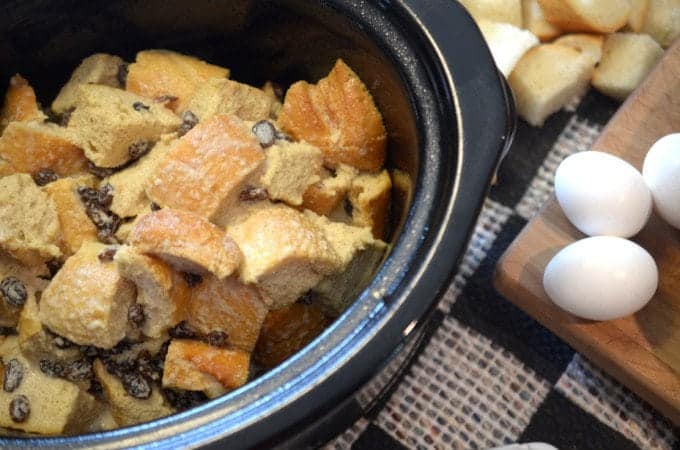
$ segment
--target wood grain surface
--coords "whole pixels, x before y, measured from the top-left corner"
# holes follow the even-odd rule
[[[656,260],[660,274],[659,287],[654,297],[644,309],[633,315],[615,321],[595,322],[577,318],[555,306],[547,297],[542,286],[543,271],[550,259],[563,247],[586,236],[571,225],[552,196],[516,239],[499,261],[496,272],[495,285],[498,291],[654,406],[676,424],[680,426],[680,231],[672,228],[654,214],[645,228],[633,239],[649,251]],[[663,59],[636,92],[631,95],[605,128],[592,149],[611,153],[625,159],[639,169],[649,148],[658,138],[673,132],[680,132],[680,40],[666,52]]]

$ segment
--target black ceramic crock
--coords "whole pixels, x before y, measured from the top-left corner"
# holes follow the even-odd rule
[[[316,80],[328,72],[336,58],[341,57],[365,80],[384,116],[389,135],[389,167],[401,169],[413,179],[413,191],[396,195],[392,210],[392,236],[390,252],[368,286],[338,320],[310,345],[280,366],[238,390],[199,407],[149,423],[108,432],[69,437],[0,439],[0,447],[107,448],[152,445],[162,448],[204,447],[231,448],[278,446],[294,448],[316,445],[331,437],[334,423],[350,420],[342,407],[386,362],[427,317],[456,268],[468,240],[495,169],[512,136],[515,121],[511,97],[474,22],[454,0],[308,0],[169,0],[123,1],[4,0],[0,14],[0,82],[5,83],[14,72],[22,73],[35,87],[43,104],[48,104],[82,57],[97,52],[110,52],[132,61],[138,49],[167,48],[195,55],[232,69],[232,78],[257,85],[271,79],[285,84],[298,79]]]

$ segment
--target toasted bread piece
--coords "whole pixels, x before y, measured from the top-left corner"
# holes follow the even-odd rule
[[[23,356],[19,350],[17,336],[10,336],[5,339],[0,349],[0,355],[5,365],[14,358],[23,368],[23,376],[18,386],[11,393],[0,389],[0,426],[45,435],[74,434],[87,430],[92,420],[98,415],[101,405],[90,395],[71,382],[44,374],[39,368]],[[10,412],[10,402],[21,395],[27,398],[30,410],[25,421],[19,423],[11,419]]]
[[[330,322],[320,307],[314,304],[294,303],[283,308],[269,312],[265,318],[262,329],[253,357],[255,362],[266,368],[274,367],[288,358],[309,343],[323,331]]]
[[[594,1],[572,0],[538,0],[547,20],[561,29],[565,31],[583,32],[610,33],[622,28],[627,22],[631,10],[631,6],[628,0],[600,0]]]
[[[632,33],[617,33],[606,36],[604,43],[602,60],[593,74],[592,85],[606,95],[622,101],[634,91],[656,64],[663,57],[663,48],[648,35]]]
[[[135,62],[129,66],[126,84],[126,90],[151,99],[167,96],[176,97],[176,98],[165,105],[177,112],[185,111],[197,90],[207,81],[212,78],[229,78],[229,70],[206,62],[193,57],[166,50],[147,50],[137,53]]]
[[[243,385],[247,381],[250,361],[250,354],[239,349],[223,348],[215,347],[199,341],[187,340],[173,340],[169,346],[167,355],[165,360],[162,383],[164,387],[198,391],[203,391],[208,397],[213,398]]]
[[[635,32],[641,32],[646,20],[648,8],[649,8],[649,0],[629,0],[631,5],[631,9],[628,20],[628,25],[631,30]]]
[[[83,59],[79,66],[75,69],[67,83],[62,87],[59,93],[52,103],[51,109],[58,113],[62,113],[75,106],[78,101],[78,86],[86,84],[99,84],[117,88],[121,88],[118,75],[121,68],[125,63],[120,57],[102,53],[98,53]]]
[[[497,22],[510,24],[520,29],[523,25],[521,0],[461,0],[460,3],[464,6],[477,22],[481,20],[487,20]]]
[[[94,188],[97,184],[97,179],[91,174],[73,177],[61,178],[43,187],[43,189],[54,202],[61,227],[61,240],[60,247],[63,254],[68,257],[77,252],[84,241],[97,242],[97,229],[86,213],[84,205],[76,189],[80,186]]]
[[[485,20],[480,20],[478,24],[489,47],[495,62],[499,70],[506,76],[510,74],[521,57],[525,53],[531,48],[539,44],[538,38],[530,32],[506,23],[492,22]]]
[[[129,242],[145,253],[157,256],[167,262],[178,270],[199,274],[214,273],[219,279],[224,279],[236,270],[242,259],[242,255],[236,243],[219,228],[197,214],[168,208],[164,208],[142,217],[136,224],[129,237]]]
[[[163,134],[176,131],[182,122],[179,118],[162,106],[137,95],[104,85],[85,84],[77,87],[76,108],[71,115],[67,129],[72,133],[74,142],[84,149],[85,154],[96,166],[105,168],[118,167],[133,159],[131,146],[157,142]]]
[[[649,0],[648,8],[644,23],[640,31],[649,35],[657,41],[662,47],[667,48],[680,36],[680,0]]]
[[[71,136],[62,128],[54,124],[32,121],[30,122],[11,122],[4,131],[0,139],[0,158],[8,162],[16,172],[28,173],[32,174],[42,169],[50,169],[60,176],[67,176],[84,172],[86,167],[86,160],[82,150],[72,142]]]
[[[255,346],[263,320],[267,312],[267,305],[269,301],[256,286],[243,284],[235,277],[229,277],[223,280],[208,276],[199,284],[190,289],[190,300],[187,310],[187,321],[196,330],[205,335],[213,331],[224,331],[228,336],[228,342],[230,346],[242,349],[247,352],[251,352]]]
[[[172,147],[177,143],[176,133],[163,135],[149,153],[130,166],[102,180],[101,185],[110,184],[113,188],[113,200],[109,208],[113,212],[122,218],[133,217],[148,212],[151,202],[146,193],[146,186],[149,179],[154,175],[155,171]]]
[[[542,10],[537,0],[522,0],[522,6],[523,22],[524,28],[531,32],[543,42],[552,40],[561,34],[562,34],[562,31],[554,25],[546,20]]]
[[[120,379],[107,371],[103,363],[99,359],[95,359],[93,366],[95,375],[102,385],[105,397],[110,407],[112,416],[118,425],[125,426],[146,422],[173,414],[176,410],[167,404],[163,396],[157,388],[153,388],[149,398],[145,399],[141,399],[130,396],[126,391]]]
[[[312,184],[319,182],[323,161],[323,153],[317,148],[304,142],[290,143],[280,140],[278,143],[267,149],[263,175],[260,179],[262,186],[267,189],[270,199],[275,200],[282,200],[290,205],[297,206],[303,204],[303,195]]]
[[[571,47],[581,52],[589,57],[591,62],[594,66],[600,62],[602,55],[602,50],[604,39],[604,35],[584,34],[576,33],[578,34],[567,34],[557,39],[552,43]]]
[[[345,197],[351,186],[353,179],[358,175],[358,171],[351,166],[340,164],[333,173],[323,169],[320,181],[310,186],[304,193],[303,198],[302,208],[310,210],[320,215],[329,215],[338,207],[340,203]]]
[[[354,178],[349,194],[349,199],[352,206],[352,224],[361,227],[367,227],[372,231],[373,235],[376,239],[384,239],[387,231],[387,224],[391,195],[392,182],[388,172],[384,170],[378,174],[362,174]]]
[[[141,328],[145,336],[157,338],[174,325],[182,320],[184,312],[184,305],[174,303],[178,299],[174,295],[174,278],[172,269],[164,262],[156,258],[144,255],[135,248],[128,246],[120,246],[115,254],[114,259],[122,276],[135,284],[137,289],[137,297],[136,302],[143,307],[145,318]]]
[[[293,302],[313,286],[325,275],[332,273],[339,268],[341,261],[320,229],[309,219],[299,212],[283,205],[277,205],[257,210],[244,220],[228,228],[227,233],[232,236],[242,250],[244,257],[240,270],[240,277],[244,283],[256,283],[272,301],[272,309],[282,307]]]
[[[277,119],[282,107],[281,99],[277,93],[277,89],[272,81],[266,81],[261,90],[271,98],[272,104],[270,112],[271,117],[274,119]]]
[[[67,259],[60,271],[56,274],[42,295],[40,303],[40,319],[49,329],[80,345],[92,345],[103,348],[112,348],[125,336],[128,308],[135,300],[135,290],[134,285],[122,277],[115,262],[101,261],[97,256],[109,247],[102,244],[89,242],[83,244],[77,253]]]
[[[585,54],[567,46],[551,44],[543,44],[532,49],[524,55],[509,78],[509,82],[515,97],[516,104],[519,115],[530,124],[534,126],[541,126],[549,115],[557,111],[574,98],[584,93],[587,89],[593,70],[590,58]]]
[[[248,121],[256,121],[272,118],[275,110],[279,104],[276,99],[257,88],[225,78],[213,78],[200,85],[188,104],[187,109],[203,120],[217,114],[231,114]]]
[[[258,170],[264,161],[265,155],[256,139],[245,122],[233,116],[216,115],[200,123],[180,139],[159,165],[147,185],[147,194],[151,200],[162,206],[191,211],[213,220],[224,214],[227,209],[238,201],[240,191],[251,179],[259,174]]]
[[[10,122],[17,121],[43,120],[47,117],[39,108],[34,90],[29,84],[20,74],[16,74],[10,79],[3,106],[0,112],[0,132],[2,132]]]
[[[355,73],[340,58],[330,73],[315,85],[302,81],[293,84],[286,93],[284,104],[278,119],[279,126],[297,140],[303,140],[320,148],[324,153],[326,166],[334,167],[343,162],[362,170],[375,171],[380,169],[384,162],[387,137],[381,116],[367,88]]]
[[[20,315],[30,302],[35,303],[36,292],[42,292],[47,285],[47,281],[38,277],[46,275],[39,266],[25,266],[21,264],[16,260],[3,252],[0,251],[0,282],[9,277],[17,278],[26,289],[27,297],[23,306],[18,306],[7,301],[1,293],[0,296],[0,326],[5,327],[15,327],[20,319]]]
[[[37,265],[62,256],[59,247],[61,236],[60,226],[55,204],[34,182],[28,174],[15,174],[0,179],[0,247],[26,265]]]

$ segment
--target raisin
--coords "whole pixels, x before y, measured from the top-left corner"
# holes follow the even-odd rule
[[[162,392],[170,405],[179,410],[184,410],[198,405],[208,400],[207,396],[203,392],[197,391],[191,391],[176,389],[163,389]]]
[[[86,213],[95,226],[100,229],[106,229],[111,227],[111,218],[109,214],[103,209],[97,205],[93,204],[86,207]]]
[[[132,144],[128,147],[128,151],[129,155],[132,160],[136,160],[147,154],[154,146],[156,142],[150,141],[139,141]]]
[[[63,264],[60,260],[56,259],[50,259],[46,264],[49,271],[49,279],[53,278],[63,265]]]
[[[119,362],[107,357],[103,357],[102,360],[107,371],[112,374],[122,379],[125,375],[134,371],[135,367],[134,362],[128,360],[124,360]]]
[[[279,140],[284,140],[288,142],[293,142],[293,139],[287,134],[281,131],[276,130],[276,139]]]
[[[171,102],[178,100],[178,97],[173,95],[165,94],[167,95],[163,95],[156,97],[153,99],[155,103],[163,103],[163,104]]]
[[[267,148],[271,146],[275,143],[277,131],[273,124],[266,120],[261,120],[256,123],[252,126],[252,131],[257,138],[262,148]]]
[[[6,392],[12,392],[20,385],[24,375],[24,367],[17,359],[13,358],[6,363],[4,367],[3,384],[3,390]]]
[[[50,183],[55,181],[59,178],[57,174],[52,170],[48,168],[44,168],[39,170],[33,174],[33,178],[35,182],[38,186],[44,186]]]
[[[88,172],[100,178],[105,178],[110,176],[116,172],[117,168],[107,168],[99,167],[90,161],[87,161],[87,168]]]
[[[149,111],[150,107],[138,101],[133,103],[133,108],[137,111],[141,112],[143,110]]]
[[[97,232],[97,237],[100,242],[105,244],[110,245],[120,244],[119,240],[116,237],[111,230],[105,229],[98,229]]]
[[[202,282],[203,280],[202,276],[200,275],[188,272],[182,272],[183,277],[185,281],[189,287],[194,287]]]
[[[19,395],[12,400],[9,405],[9,411],[11,419],[15,422],[20,423],[25,421],[28,417],[30,413],[30,404],[28,398],[24,395]]]
[[[75,361],[71,363],[64,368],[61,375],[70,381],[85,381],[91,379],[93,376],[93,371],[92,362],[89,360],[84,358]]]
[[[134,398],[145,399],[151,395],[151,386],[147,380],[139,373],[129,372],[130,373],[125,373],[121,379],[123,386],[128,394]]]
[[[124,63],[119,66],[117,74],[117,80],[119,83],[121,88],[125,88],[128,74],[128,66],[130,66],[126,63]]]
[[[160,207],[157,203],[151,201],[150,206],[151,211],[157,211],[161,209],[161,205]]]
[[[239,193],[239,199],[244,202],[259,201],[265,200],[269,198],[268,191],[264,188],[259,188],[251,186],[247,186]]]
[[[148,380],[151,381],[159,381],[161,378],[161,373],[162,371],[157,368],[154,363],[154,359],[148,350],[141,350],[137,356],[136,361],[138,372]]]
[[[59,116],[59,120],[58,122],[59,126],[63,127],[67,127],[70,120],[72,114],[75,110],[77,108],[73,107],[71,107],[67,109]]]
[[[113,261],[113,259],[117,251],[117,249],[113,248],[109,248],[105,250],[98,254],[98,259],[102,262],[109,262]]]
[[[0,292],[5,302],[9,305],[15,307],[22,307],[26,301],[28,293],[24,284],[17,278],[13,276],[10,276],[3,279],[0,283]]]
[[[128,312],[127,316],[129,321],[134,325],[139,326],[144,323],[146,318],[144,310],[143,305],[139,304],[133,304],[128,308]]]
[[[8,327],[0,326],[0,336],[8,336],[17,335],[18,333],[15,327]]]
[[[84,356],[92,358],[97,356],[99,354],[99,350],[97,347],[89,345],[82,345],[84,346],[80,346],[79,350]]]
[[[353,213],[353,206],[349,199],[344,199],[343,203],[343,207],[345,212],[348,216],[352,217]]]
[[[170,337],[175,338],[192,338],[196,337],[196,332],[186,321],[182,321],[174,327],[169,330]]]
[[[190,111],[185,111],[182,115],[182,123],[178,130],[178,135],[183,136],[199,123],[199,118],[195,114]]]
[[[95,397],[101,399],[103,395],[103,387],[97,379],[93,378],[90,381],[89,389],[88,387],[87,392],[89,393]]]
[[[306,305],[311,305],[313,300],[312,291],[308,291],[300,297],[297,301],[297,303],[300,303]]]
[[[82,203],[87,206],[94,205],[98,204],[99,196],[98,191],[92,188],[85,186],[78,186],[76,190],[80,198]]]
[[[97,192],[97,201],[100,206],[104,208],[109,208],[113,200],[113,195],[114,189],[112,185],[107,183],[103,186],[101,186]]]
[[[62,364],[56,361],[50,360],[40,360],[39,365],[40,370],[45,374],[49,376],[56,377],[60,377],[64,371],[64,368]]]
[[[217,347],[223,347],[227,345],[228,337],[227,333],[223,331],[216,330],[210,332],[207,336],[206,340],[209,345]]]

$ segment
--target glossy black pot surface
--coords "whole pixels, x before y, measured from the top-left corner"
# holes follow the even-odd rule
[[[392,213],[392,249],[368,286],[333,325],[302,351],[272,371],[236,391],[191,410],[149,423],[108,432],[70,437],[28,439],[0,438],[1,447],[108,448],[147,445],[169,448],[196,447],[235,448],[277,445],[298,447],[319,443],[332,433],[323,427],[330,414],[377,372],[431,310],[456,269],[488,189],[489,181],[514,131],[513,103],[476,26],[461,6],[452,0],[306,1],[229,0],[65,1],[5,0],[0,17],[0,83],[17,71],[32,82],[43,104],[48,104],[82,58],[96,52],[109,52],[132,61],[138,49],[166,48],[192,54],[232,69],[232,79],[257,85],[269,79],[285,84],[300,79],[314,81],[326,74],[337,57],[343,58],[367,84],[383,114],[389,134],[389,167],[401,169],[413,179],[413,189],[396,192]]]

